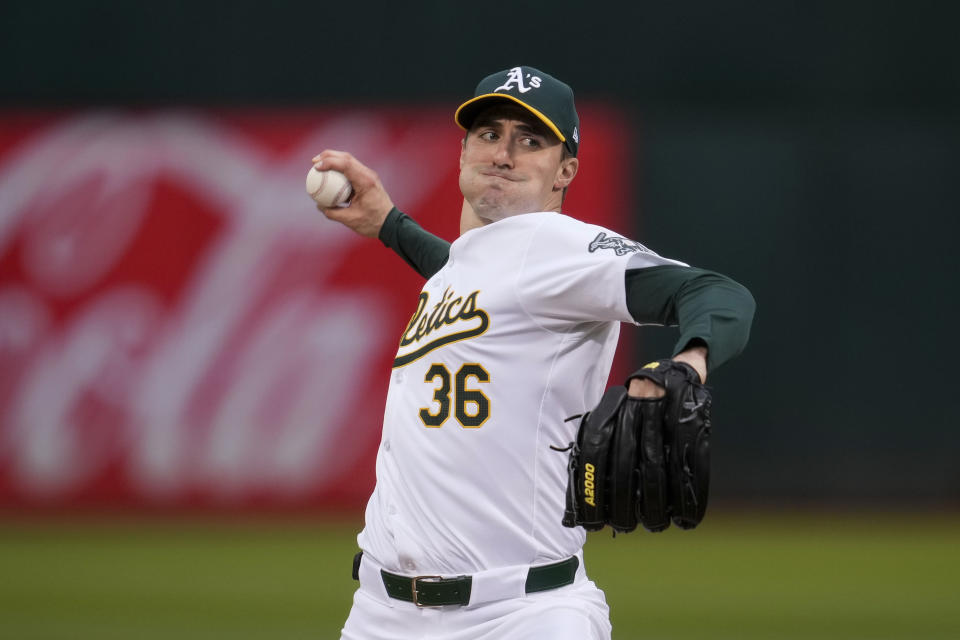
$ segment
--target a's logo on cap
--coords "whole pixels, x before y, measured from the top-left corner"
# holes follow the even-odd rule
[[[507,74],[507,81],[502,85],[493,90],[494,92],[509,91],[515,83],[520,93],[525,93],[533,88],[539,88],[542,80],[539,76],[533,76],[529,73],[525,75],[529,82],[529,86],[525,86],[524,77],[521,67],[516,67],[509,70]]]

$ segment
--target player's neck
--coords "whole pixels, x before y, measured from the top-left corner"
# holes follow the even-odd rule
[[[470,230],[482,227],[496,221],[496,220],[484,218],[478,215],[469,203],[464,199],[462,207],[460,222],[460,236]],[[559,213],[562,210],[558,201],[553,207],[553,203],[543,208],[537,209],[539,211],[555,211]],[[512,217],[506,214],[503,218]],[[512,214],[515,215],[523,215],[521,214]]]
[[[464,199],[462,207],[460,222],[460,236],[472,229],[481,227],[489,223],[489,221],[483,219],[478,216],[470,204]]]

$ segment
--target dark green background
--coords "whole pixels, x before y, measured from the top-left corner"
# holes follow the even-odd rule
[[[0,106],[23,108],[118,105],[211,104],[303,105],[458,102],[488,72],[520,64],[538,66],[571,83],[579,97],[612,101],[634,122],[636,237],[662,253],[729,274],[750,287],[759,303],[752,342],[744,355],[712,376],[717,401],[715,497],[731,500],[955,504],[960,496],[960,415],[956,399],[953,319],[959,309],[954,240],[960,197],[960,48],[953,2],[723,2],[699,0],[677,3],[250,2],[44,2],[7,0],[0,7]],[[662,355],[674,338],[667,330],[645,330],[641,358]]]

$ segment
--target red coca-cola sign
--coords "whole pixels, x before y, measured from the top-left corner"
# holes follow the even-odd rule
[[[456,237],[461,200],[456,184],[461,132],[452,121],[452,109],[392,109],[225,112],[197,110],[63,112],[43,115],[0,114],[0,507],[61,508],[67,506],[281,507],[360,506],[369,493],[390,366],[401,331],[415,307],[422,279],[389,250],[322,218],[304,191],[304,179],[312,157],[323,148],[346,149],[376,170],[397,206],[449,241]],[[629,224],[625,142],[631,137],[615,111],[601,106],[583,108],[582,169],[568,197],[566,210],[584,220],[622,229]]]

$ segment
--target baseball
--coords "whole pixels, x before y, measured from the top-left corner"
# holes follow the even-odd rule
[[[346,202],[351,196],[353,192],[352,187],[343,173],[334,170],[320,171],[311,166],[306,179],[306,191],[321,208],[331,208]]]

